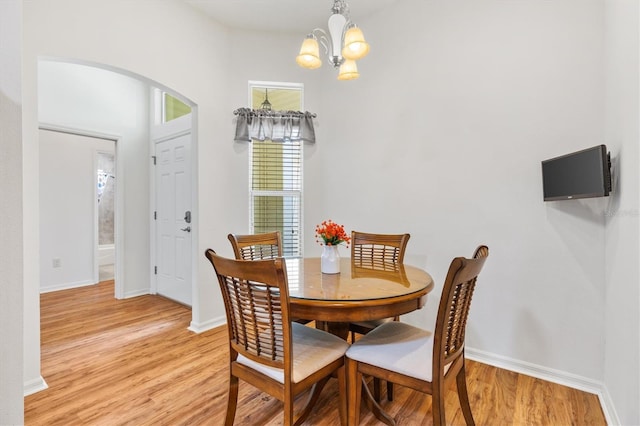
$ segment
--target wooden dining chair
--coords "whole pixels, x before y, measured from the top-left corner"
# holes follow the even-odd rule
[[[257,260],[272,259],[283,256],[283,251],[281,241],[281,236],[279,230],[267,233],[241,235],[237,234],[229,234],[228,238],[231,243],[234,253],[235,258],[239,260]],[[311,320],[299,319],[293,319],[293,321],[303,324],[311,323]]]
[[[351,238],[351,256],[352,262],[356,262],[361,266],[365,266],[375,269],[383,269],[393,268],[403,264],[407,244],[410,238],[410,234],[378,234],[352,231]],[[351,341],[355,342],[355,334],[366,334],[385,322],[392,321],[399,321],[399,317],[394,317],[385,319],[353,322],[349,323],[349,329],[351,336]],[[374,398],[379,402],[381,398],[381,384],[379,380],[374,380]],[[387,399],[393,400],[393,385],[387,381]]]
[[[352,231],[351,236],[351,258],[364,262],[369,262],[374,265],[379,264],[379,265],[390,264],[403,263],[407,244],[411,234],[377,234]]]
[[[234,253],[236,259],[253,260],[271,259],[283,256],[280,232],[275,230],[274,232],[247,235],[229,234],[228,238],[231,243]]]
[[[351,260],[361,266],[384,270],[391,268],[397,268],[397,266],[403,264],[407,244],[410,238],[410,234],[377,234],[352,231],[351,238]],[[353,322],[349,324],[349,329],[352,334],[352,341],[354,341],[354,333],[365,334],[369,332],[384,322],[391,320],[399,320],[399,317],[394,318],[370,321]]]
[[[487,246],[480,246],[470,260],[460,257],[453,259],[450,265],[443,288],[438,310],[434,333],[400,322],[390,322],[383,324],[354,343],[347,352],[347,376],[349,391],[349,425],[359,425],[360,404],[363,374],[379,378],[432,395],[433,425],[445,425],[444,393],[448,383],[455,378],[462,412],[467,425],[474,425],[466,384],[464,344],[466,327],[471,300],[478,276],[489,254]],[[374,401],[375,408],[381,410]]]
[[[343,339],[323,331],[290,321],[288,287],[285,262],[283,258],[251,261],[228,259],[219,256],[210,248],[204,253],[213,266],[220,286],[225,306],[229,343],[229,391],[225,425],[234,425],[240,379],[273,396],[284,403],[284,425],[299,425],[307,418],[317,400],[321,390],[334,372],[338,375],[340,400],[339,406],[341,423],[346,425],[346,387],[344,367],[344,354],[349,345]],[[311,387],[305,406],[294,416],[294,398]]]

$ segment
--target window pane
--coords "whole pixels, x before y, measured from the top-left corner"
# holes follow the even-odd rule
[[[260,141],[254,140],[252,144],[253,151],[252,178],[252,190],[272,191],[285,190],[301,190],[301,150],[299,141],[283,143],[270,141]]]
[[[283,247],[283,253],[285,257],[299,256],[300,252],[300,238],[299,234],[300,220],[300,198],[298,193],[291,195],[260,195],[253,198],[254,205],[253,228],[253,233],[263,233],[277,230],[281,232]]]
[[[168,122],[175,119],[188,114],[191,113],[191,107],[174,97],[167,93],[164,93],[164,122]]]

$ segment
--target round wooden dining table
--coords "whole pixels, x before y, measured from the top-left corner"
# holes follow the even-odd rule
[[[348,333],[348,322],[354,322],[388,318],[408,313],[423,307],[428,293],[432,290],[434,285],[432,277],[425,271],[417,267],[401,264],[377,263],[362,261],[353,261],[349,258],[341,258],[339,274],[321,274],[320,258],[303,258],[301,259],[286,259],[289,290],[290,314],[292,318],[307,320],[315,320],[317,324],[328,324],[331,332],[345,338]]]

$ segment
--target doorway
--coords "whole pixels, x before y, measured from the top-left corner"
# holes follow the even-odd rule
[[[38,113],[41,126],[65,131],[77,129],[116,140],[116,177],[107,181],[116,187],[114,253],[115,298],[128,298],[156,292],[154,268],[161,269],[163,259],[157,257],[153,232],[154,222],[153,215],[156,207],[153,157],[155,153],[152,138],[154,114],[154,103],[150,101],[154,88],[169,92],[193,108],[193,117],[197,112],[195,104],[164,86],[142,76],[112,67],[95,64],[72,63],[47,59],[38,61]],[[195,152],[195,133],[190,129],[193,148],[185,159],[194,172],[189,180],[189,188],[195,188],[197,177]],[[187,250],[191,257],[197,248],[197,235],[190,235]],[[191,211],[194,222],[198,219],[194,201]],[[48,264],[53,264],[52,255],[41,256]],[[190,189],[189,196],[192,202],[197,191]],[[45,237],[40,235],[40,245],[46,245]],[[74,211],[66,211],[69,218],[75,215]],[[194,284],[190,282],[186,284],[191,292]],[[195,267],[193,262],[188,262],[190,271]],[[48,220],[45,212],[40,219]],[[193,281],[194,273],[186,281]]]
[[[116,172],[115,165],[115,150],[112,152],[98,151],[96,157],[97,168],[95,172],[97,195],[97,216],[96,220],[97,224],[96,228],[97,232],[97,256],[98,281],[100,282],[115,279],[115,202],[116,198],[115,187]]]
[[[152,139],[154,154],[155,209],[154,213],[155,227],[151,237],[155,240],[155,260],[154,273],[156,280],[155,292],[158,294],[188,306],[192,306],[192,255],[191,251],[193,226],[192,213],[191,163],[187,160],[191,159],[191,113],[168,122],[160,123],[153,128]]]
[[[111,166],[108,174],[115,177],[115,139],[61,128],[41,127],[39,134],[40,142],[40,264],[41,292],[47,292],[95,284],[99,281],[98,255],[99,251],[99,204],[101,189],[96,171],[99,167],[99,157],[111,158]],[[113,197],[111,210],[115,212],[115,186],[111,184],[108,193]],[[115,248],[115,221],[112,219],[112,230],[111,245]],[[106,169],[109,165],[105,163],[102,167]]]

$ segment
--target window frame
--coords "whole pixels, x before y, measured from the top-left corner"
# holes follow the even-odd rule
[[[298,217],[298,252],[294,255],[284,256],[287,257],[302,258],[304,255],[304,150],[304,141],[297,141],[299,144],[299,190],[283,190],[279,191],[269,190],[253,190],[254,150],[253,146],[250,147],[248,158],[248,181],[249,223],[249,227],[250,233],[255,233],[255,222],[254,218],[255,210],[254,197],[259,196],[281,196],[285,197],[293,195],[297,195],[299,208]],[[300,100],[299,111],[304,111],[304,83],[260,81],[248,81],[248,105],[254,106],[253,89],[274,89],[299,90],[300,94]],[[285,240],[284,236],[281,236],[283,245]],[[283,247],[283,252],[287,251]]]

